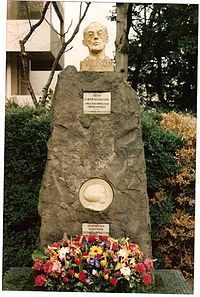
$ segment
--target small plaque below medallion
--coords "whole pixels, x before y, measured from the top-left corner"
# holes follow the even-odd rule
[[[83,95],[83,113],[86,114],[110,114],[111,112],[111,93],[109,92],[84,92]]]
[[[82,234],[85,235],[90,235],[90,234],[98,236],[109,235],[109,224],[97,224],[87,223],[83,223],[82,226]]]

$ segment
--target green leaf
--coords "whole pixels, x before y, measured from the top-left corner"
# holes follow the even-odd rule
[[[32,254],[32,259],[34,260],[39,259],[43,260],[47,259],[47,257],[42,251],[38,250],[34,250]]]
[[[65,268],[68,269],[70,262],[69,261],[65,261]]]

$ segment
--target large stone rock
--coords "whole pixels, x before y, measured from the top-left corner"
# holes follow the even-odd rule
[[[58,80],[53,103],[52,120],[52,134],[48,144],[48,157],[40,193],[39,206],[39,211],[41,218],[40,241],[41,246],[62,238],[63,234],[82,234],[82,223],[105,223],[110,225],[110,236],[117,238],[127,236],[133,241],[139,244],[147,256],[151,254],[150,226],[144,155],[141,127],[140,110],[139,102],[135,92],[123,79],[122,74],[107,72],[77,72],[76,67],[70,66],[60,73]],[[82,184],[92,178],[99,178],[108,182],[113,190],[113,199],[110,205],[104,210],[96,211],[85,208],[80,201],[79,192]],[[83,114],[83,92],[96,92],[111,92],[111,114]]]

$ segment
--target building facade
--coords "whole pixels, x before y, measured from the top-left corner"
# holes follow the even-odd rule
[[[45,2],[41,1],[18,1],[8,0],[7,9],[7,21],[6,64],[6,100],[12,99],[14,101],[22,105],[33,105],[32,100],[27,87],[27,82],[24,75],[21,58],[20,46],[19,41],[23,39],[25,35],[29,32],[31,26],[39,21]],[[28,67],[30,79],[35,94],[38,100],[42,94],[42,89],[46,82],[53,63],[57,54],[60,49],[62,41],[62,35],[64,28],[64,12],[63,3],[57,1],[51,3],[46,13],[44,21],[36,29],[25,45],[29,60]],[[64,57],[62,56],[56,69],[57,74],[64,66]],[[55,76],[51,88],[53,89],[55,85],[56,75]]]

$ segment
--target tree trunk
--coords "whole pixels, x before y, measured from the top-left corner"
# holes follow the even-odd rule
[[[132,4],[130,3],[118,3],[116,4],[117,10],[117,17],[116,19],[117,23],[116,38],[115,42],[116,50],[116,71],[124,74],[124,78],[127,79],[128,75],[128,47],[129,49],[128,42],[128,36],[132,19]]]

